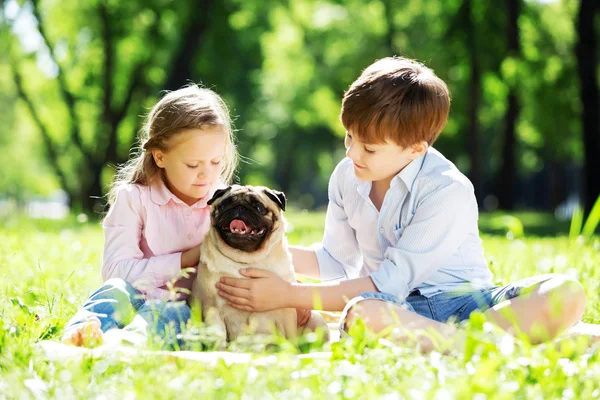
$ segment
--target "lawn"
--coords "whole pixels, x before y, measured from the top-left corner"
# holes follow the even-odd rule
[[[1,279],[0,300],[4,306],[0,312],[0,399],[52,398],[155,399],[242,398],[276,399],[351,398],[371,399],[524,398],[600,398],[600,364],[598,348],[588,350],[585,341],[567,342],[559,349],[553,345],[534,346],[498,332],[477,315],[469,322],[467,350],[463,353],[442,356],[437,352],[422,357],[411,347],[396,347],[367,333],[358,332],[357,338],[324,345],[310,337],[304,339],[299,348],[282,342],[277,347],[232,358],[212,358],[201,361],[145,351],[112,354],[97,353],[69,361],[52,361],[35,345],[43,339],[58,339],[65,323],[92,290],[100,284],[99,272],[103,239],[99,223],[80,223],[73,217],[63,221],[35,221],[15,217],[0,222],[0,269]],[[565,273],[581,280],[589,299],[584,321],[600,323],[600,302],[598,298],[600,277],[600,239],[569,239],[568,224],[557,222],[549,215],[524,213],[516,220],[497,214],[483,216],[481,222],[485,251],[498,284],[540,273]],[[291,244],[308,244],[320,240],[324,214],[293,211],[288,214]]]

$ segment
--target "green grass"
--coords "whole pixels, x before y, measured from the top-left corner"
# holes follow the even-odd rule
[[[0,235],[0,324],[0,399],[53,398],[143,398],[172,399],[201,398],[220,399],[255,398],[266,399],[337,398],[388,399],[411,398],[507,398],[599,398],[600,364],[598,349],[587,351],[585,342],[575,342],[558,350],[552,345],[533,346],[497,332],[484,323],[480,314],[472,318],[468,328],[469,338],[466,353],[443,356],[437,353],[421,357],[412,347],[395,347],[358,329],[357,338],[330,345],[303,345],[301,352],[288,345],[274,351],[253,353],[251,362],[228,363],[221,361],[213,364],[162,356],[88,356],[79,361],[50,362],[33,346],[42,339],[57,339],[66,321],[100,283],[102,233],[98,223],[78,223],[75,218],[57,222],[14,218],[1,222]],[[482,228],[485,251],[498,284],[541,273],[566,273],[580,279],[589,297],[584,321],[600,323],[599,283],[600,279],[600,239],[569,239],[569,224],[562,225],[546,215],[528,213],[519,215],[523,235],[512,240],[505,237],[508,230],[519,230],[515,220],[506,220],[497,214],[482,216]],[[293,211],[288,214],[291,244],[306,244],[321,240],[324,214]],[[331,358],[296,356],[307,352],[332,351]]]

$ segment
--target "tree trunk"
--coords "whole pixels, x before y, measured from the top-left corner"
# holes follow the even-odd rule
[[[103,197],[103,193],[101,181],[103,168],[101,165],[97,165],[85,175],[81,177],[81,183],[80,192],[78,197],[79,201],[74,207],[78,205],[81,207],[81,211],[92,217],[100,218],[105,210],[104,207],[106,202]]]
[[[518,108],[517,97],[512,88],[508,98],[508,107],[505,119],[506,123],[504,135],[504,141],[502,149],[502,162],[497,186],[498,190],[497,194],[499,202],[500,209],[510,210],[514,209],[516,178],[516,136],[515,127],[518,116]]]
[[[289,193],[293,176],[293,167],[294,159],[292,156],[297,145],[296,144],[293,138],[292,141],[279,146],[274,146],[281,155],[277,157],[276,166],[276,170],[274,176],[275,183],[278,188],[285,193]],[[285,152],[281,150],[286,149]]]
[[[561,202],[565,200],[567,196],[565,190],[563,168],[561,164],[557,161],[552,158],[549,162],[550,184],[550,189],[548,205],[549,210],[553,211],[559,206]]]
[[[584,207],[587,215],[600,194],[600,134],[598,88],[597,71],[597,40],[594,23],[598,8],[598,0],[581,0],[577,23],[578,39],[576,47],[577,64],[581,90],[582,112],[582,124],[584,151],[584,177],[583,181],[584,191]]]
[[[505,125],[504,140],[502,148],[502,154],[501,165],[497,183],[497,193],[500,209],[514,210],[516,180],[517,176],[516,153],[516,125],[519,114],[519,106],[516,88],[513,82],[511,83],[508,98],[508,105],[505,120]],[[507,27],[508,55],[517,58],[520,56],[518,21],[520,9],[520,0],[507,0]]]
[[[182,42],[177,51],[175,59],[173,61],[173,67],[166,82],[164,89],[171,90],[176,90],[180,88],[191,81],[194,81],[193,70],[194,61],[209,25],[209,15],[212,4],[212,0],[197,0],[193,5],[189,22],[182,34]]]
[[[395,49],[394,42],[395,31],[394,20],[394,14],[393,9],[392,0],[383,0],[385,18],[387,25],[387,31],[385,37],[385,44],[390,56],[396,55]]]
[[[483,189],[482,186],[482,167],[481,158],[480,137],[478,121],[478,113],[480,101],[481,85],[481,75],[478,58],[475,28],[472,16],[472,5],[471,0],[465,0],[465,15],[470,68],[469,92],[468,107],[468,119],[467,144],[468,152],[471,163],[469,177],[474,187],[478,204],[482,204]]]

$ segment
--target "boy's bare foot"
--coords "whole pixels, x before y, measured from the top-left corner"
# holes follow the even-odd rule
[[[590,347],[600,342],[600,325],[596,324],[592,324],[581,322],[579,322],[566,333],[565,338],[570,338],[574,339],[578,337],[583,336],[587,337],[590,341]]]
[[[101,321],[96,317],[90,317],[87,321],[76,326],[66,331],[62,339],[63,343],[81,347],[94,347],[103,343],[103,333],[101,329]]]

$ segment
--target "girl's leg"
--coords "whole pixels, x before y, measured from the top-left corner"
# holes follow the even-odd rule
[[[114,278],[104,282],[100,288],[93,293],[66,325],[63,341],[79,346],[102,342],[103,332],[113,328],[122,328],[132,321],[137,309],[144,303],[142,295],[127,282],[121,279]]]
[[[306,324],[302,327],[298,327],[298,332],[300,335],[304,335],[308,333],[315,332],[318,330],[321,330],[323,334],[323,341],[327,342],[330,340],[329,329],[327,323],[323,317],[318,311],[312,310],[310,317]]]
[[[184,328],[191,316],[191,308],[183,301],[174,301],[170,302],[159,300],[147,301],[138,311],[138,314],[132,324],[126,328],[129,330],[145,330],[150,337],[158,340],[162,347],[170,349],[179,349],[183,346],[183,341],[176,337],[181,334]]]
[[[495,305],[484,313],[489,319],[508,332],[513,334],[522,333],[526,334],[532,343],[540,343],[551,339],[573,327],[582,317],[586,303],[586,298],[584,290],[580,283],[566,276],[560,275],[549,275],[545,280],[538,282],[531,286],[527,287],[526,293]],[[520,285],[516,281],[513,285]]]

